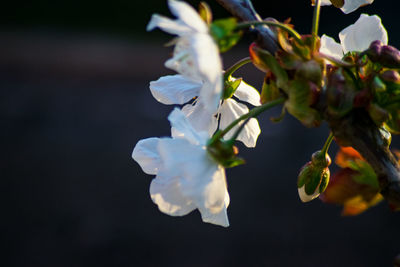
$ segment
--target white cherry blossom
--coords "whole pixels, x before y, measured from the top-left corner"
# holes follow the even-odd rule
[[[223,129],[240,116],[249,112],[249,110],[247,106],[231,98],[220,101],[218,110],[210,117],[201,99],[200,92],[202,89],[202,82],[194,81],[182,75],[163,76],[158,80],[150,83],[150,89],[154,97],[160,102],[164,104],[184,104],[196,97],[198,97],[193,103],[187,104],[182,108],[183,113],[187,116],[194,128],[199,131],[207,131],[210,135],[214,133],[218,127],[218,117],[220,120],[219,128]],[[255,147],[257,139],[261,131],[257,119],[253,118],[247,122],[237,139],[242,142],[248,147]],[[258,91],[246,83],[242,81],[234,94],[237,99],[248,103],[255,106],[260,105],[260,95]],[[238,125],[225,135],[224,139],[229,139],[241,124],[240,122]]]
[[[360,18],[356,22],[356,23],[349,26],[343,30],[339,33],[340,44],[338,43],[332,38],[324,34],[321,38],[321,45],[320,52],[327,55],[331,56],[337,59],[341,59],[345,53],[352,51],[356,51],[360,52],[366,50],[374,40],[381,40],[384,44],[388,44],[388,37],[387,32],[383,25],[382,26],[381,19],[376,15],[370,16],[366,14],[361,14]]]
[[[220,225],[225,227],[229,226],[227,214],[227,208],[229,204],[229,196],[226,182],[225,169],[208,155],[206,146],[209,136],[206,132],[199,132],[194,129],[181,110],[175,108],[168,118],[175,133],[174,138],[151,138],[140,140],[136,145],[132,154],[132,158],[137,161],[145,173],[157,176],[152,181],[150,187],[150,194],[153,201],[163,213],[174,216],[182,216],[187,214],[196,209],[200,211],[203,221],[209,223]]]
[[[359,8],[360,7],[369,4],[370,4],[375,0],[344,0],[344,4],[342,8],[341,9],[343,12],[347,14],[352,12]],[[321,0],[321,6],[330,5],[332,4],[330,0]]]
[[[165,62],[165,66],[174,70],[180,74],[196,82],[201,82],[202,86],[198,93],[205,109],[207,110],[209,114],[214,114],[218,106],[223,87],[222,65],[217,46],[209,32],[208,26],[201,18],[194,8],[183,1],[169,0],[168,4],[171,11],[178,19],[173,20],[157,14],[153,15],[146,29],[151,30],[157,27],[167,32],[178,36],[172,58]]]

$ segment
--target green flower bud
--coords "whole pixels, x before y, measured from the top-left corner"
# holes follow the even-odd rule
[[[303,166],[299,173],[297,186],[298,190],[299,196],[302,202],[308,202],[314,199],[324,192],[329,182],[330,172],[328,167],[331,163],[331,160],[328,154],[324,155],[321,151],[316,151],[312,156],[312,160]]]

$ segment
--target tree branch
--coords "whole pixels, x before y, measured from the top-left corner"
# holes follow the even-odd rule
[[[243,21],[257,21],[255,20],[261,21],[260,17],[254,10],[249,0],[215,0],[219,3],[229,12],[240,20]],[[267,50],[273,55],[279,48],[274,35],[272,31],[268,27],[264,25],[253,27],[253,30],[257,35],[256,41],[259,46]]]
[[[385,137],[364,110],[355,110],[348,117],[337,120],[327,118],[330,127],[334,135],[339,143],[344,143],[344,145],[349,145],[353,147],[364,157],[374,170],[377,175],[381,189],[381,193],[392,206],[398,208],[400,207],[400,166],[395,158],[389,149],[388,144]]]

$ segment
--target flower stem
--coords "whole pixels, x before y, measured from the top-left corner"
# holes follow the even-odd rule
[[[327,156],[326,155],[331,144],[334,136],[333,135],[331,131],[321,151],[323,154],[323,155]]]
[[[313,20],[312,25],[312,34],[313,38],[312,47],[312,51],[315,51],[316,47],[319,26],[320,14],[321,0],[316,0],[314,10]]]
[[[265,25],[277,27],[282,29],[289,33],[292,37],[296,39],[296,41],[302,44],[303,42],[301,38],[301,36],[298,32],[291,28],[287,25],[283,23],[276,22],[270,21],[247,21],[249,22],[239,23],[237,24],[236,28],[238,29],[242,29],[250,27],[250,26]]]
[[[237,70],[244,65],[252,62],[250,58],[251,57],[248,57],[244,58],[235,63],[235,64],[225,71],[224,77],[224,81],[225,80],[230,76]]]
[[[209,142],[210,144],[221,138],[239,123],[243,120],[250,118],[256,117],[263,112],[271,108],[284,102],[285,98],[282,97],[275,100],[254,108],[247,113],[241,116],[235,120],[224,129],[219,131],[213,136]]]

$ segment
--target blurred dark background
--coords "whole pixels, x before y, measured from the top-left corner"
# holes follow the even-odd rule
[[[148,190],[151,180],[129,156],[138,139],[169,134],[169,125],[166,117],[173,107],[162,105],[153,99],[148,88],[149,82],[172,72],[162,66],[172,50],[162,45],[172,38],[160,31],[145,33],[145,26],[154,12],[170,16],[165,0],[131,1],[72,1],[54,1],[9,1],[0,8],[0,59],[1,177],[0,190],[3,197],[0,224],[2,230],[0,266],[294,266],[392,266],[392,260],[400,252],[400,215],[392,213],[384,202],[357,217],[340,217],[340,207],[325,205],[318,200],[303,205],[298,199],[296,184],[298,171],[314,151],[320,149],[328,133],[326,124],[317,129],[307,129],[288,115],[280,124],[271,124],[267,118],[279,110],[264,115],[260,121],[262,132],[256,148],[251,150],[238,145],[248,164],[227,171],[231,204],[228,210],[231,226],[227,229],[201,222],[198,211],[184,217],[172,217],[162,214],[151,201]],[[380,15],[388,31],[390,44],[400,47],[399,1],[378,0],[373,4],[346,16],[332,7],[323,7],[320,31],[336,38],[339,31],[357,19],[361,12]],[[254,0],[254,5],[261,15],[274,17],[280,20],[290,17],[300,33],[310,32],[312,10],[308,0],[276,1]],[[246,40],[224,56],[224,65],[228,66],[246,55]],[[239,73],[250,83],[260,88],[263,75],[251,66],[247,66]],[[217,19],[229,15],[213,1],[208,1]],[[196,7],[199,1],[188,1]]]

